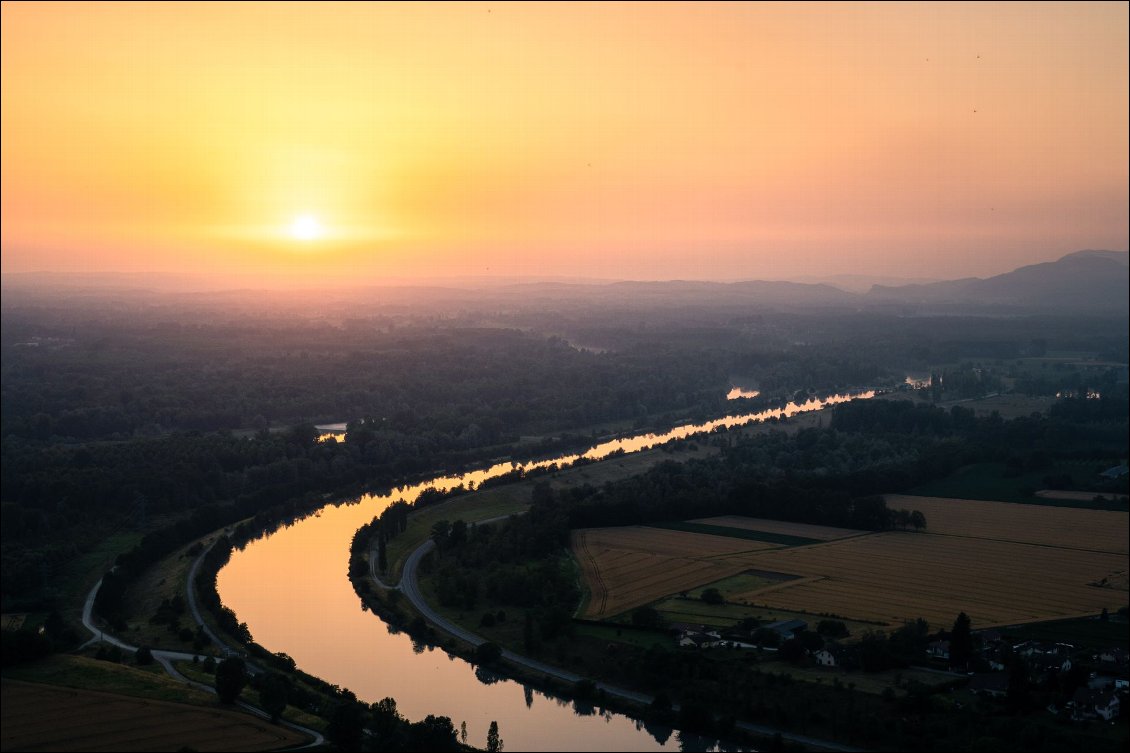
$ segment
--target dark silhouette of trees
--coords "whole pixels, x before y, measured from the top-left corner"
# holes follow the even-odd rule
[[[955,620],[950,636],[949,642],[950,666],[954,668],[966,669],[973,655],[973,642],[970,618],[962,611]]]
[[[216,668],[215,677],[215,688],[221,703],[231,704],[236,701],[248,681],[248,677],[245,663],[243,659],[238,657],[228,657],[219,662]]]
[[[503,742],[499,735],[499,730],[497,721],[492,720],[489,727],[487,735],[486,750],[489,753],[501,753],[504,748]]]
[[[259,690],[260,705],[270,716],[272,721],[277,721],[287,706],[290,688],[290,683],[286,676],[271,671],[261,680]]]
[[[703,590],[700,597],[702,601],[708,604],[717,605],[724,604],[725,600],[722,594],[717,588],[711,587]]]

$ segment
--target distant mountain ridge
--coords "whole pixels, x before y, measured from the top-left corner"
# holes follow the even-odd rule
[[[874,285],[865,297],[871,302],[902,302],[916,304],[994,306],[1018,307],[1027,309],[1113,312],[1130,310],[1130,253],[1100,250],[1085,250],[1069,254],[1056,261],[1025,266],[1006,273],[987,278],[969,278],[926,284],[898,286]]]

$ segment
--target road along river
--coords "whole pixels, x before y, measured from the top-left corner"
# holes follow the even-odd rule
[[[429,714],[449,716],[457,728],[466,721],[469,744],[484,746],[490,721],[498,721],[502,740],[509,750],[678,750],[681,735],[619,715],[547,696],[520,684],[479,671],[465,661],[414,644],[405,633],[392,633],[384,622],[363,609],[347,575],[349,545],[356,530],[397,500],[413,501],[426,487],[446,490],[462,485],[466,488],[514,470],[568,465],[580,458],[599,459],[619,450],[629,454],[674,439],[771,418],[821,409],[833,404],[875,396],[871,391],[816,400],[752,414],[735,415],[704,423],[677,427],[666,433],[631,436],[602,443],[582,453],[522,464],[505,463],[463,475],[440,477],[382,495],[365,495],[355,504],[327,507],[236,552],[216,578],[222,602],[246,622],[257,643],[271,651],[288,653],[302,670],[353,692],[368,703],[390,696],[396,699],[399,711],[414,722]],[[692,749],[703,741],[686,741]]]

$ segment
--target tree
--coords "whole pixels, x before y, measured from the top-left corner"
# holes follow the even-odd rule
[[[366,707],[355,699],[347,696],[334,708],[326,728],[326,736],[338,749],[349,751],[359,750],[364,736],[364,712]]]
[[[523,640],[524,650],[528,653],[533,651],[537,648],[536,635],[534,629],[534,620],[533,615],[530,611],[526,611],[524,616],[523,633]]]
[[[817,633],[826,638],[844,638],[849,637],[850,633],[846,626],[842,621],[829,619],[820,620],[817,626]]]
[[[142,666],[152,664],[154,659],[150,648],[146,646],[140,646],[135,655],[135,660],[137,664]]]
[[[970,618],[962,611],[956,619],[951,632],[949,653],[951,667],[964,669],[972,658],[973,646]]]
[[[634,626],[646,628],[657,628],[662,626],[663,620],[659,612],[654,608],[644,606],[633,611],[631,619]]]
[[[458,519],[451,524],[448,537],[449,543],[452,547],[457,547],[462,545],[467,539],[467,533],[468,527],[465,521]]]
[[[440,520],[433,524],[431,537],[434,542],[437,549],[442,553],[445,549],[447,545],[451,527],[450,522],[446,520]]]
[[[242,658],[236,657],[230,657],[223,660],[217,665],[215,675],[215,688],[221,702],[227,704],[234,703],[247,683],[247,675],[246,666]]]
[[[485,642],[477,647],[475,653],[475,658],[478,663],[487,665],[492,664],[500,660],[502,656],[502,650],[498,644],[491,642]]]
[[[277,722],[287,705],[289,693],[289,682],[284,675],[271,672],[263,679],[260,690],[260,705],[270,715],[272,722]]]
[[[378,565],[379,571],[383,574],[387,572],[387,549],[386,536],[382,527],[379,535],[378,546]]]
[[[497,721],[492,720],[488,731],[486,749],[490,753],[501,753],[504,747],[503,742],[499,736],[499,733]]]
[[[927,527],[926,519],[923,513],[918,510],[913,510],[910,515],[910,522],[916,531],[918,531]]]
[[[723,604],[725,600],[720,591],[716,588],[707,588],[702,593],[700,597],[702,601],[708,604],[717,605]]]

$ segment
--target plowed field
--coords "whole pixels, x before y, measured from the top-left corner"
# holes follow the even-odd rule
[[[206,751],[260,751],[300,745],[307,740],[302,735],[242,713],[63,687],[28,683],[5,679],[2,684],[2,749],[16,751],[172,751],[183,749]]]

